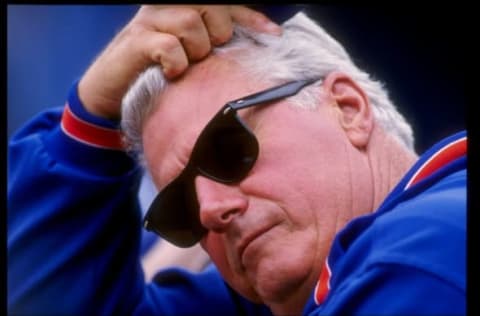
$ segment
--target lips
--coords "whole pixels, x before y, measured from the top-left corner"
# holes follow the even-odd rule
[[[250,243],[271,229],[276,225],[272,225],[274,226],[268,226],[254,231],[241,240],[238,247],[238,252],[239,258],[241,261],[244,252]]]

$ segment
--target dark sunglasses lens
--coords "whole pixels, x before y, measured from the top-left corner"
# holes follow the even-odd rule
[[[202,174],[223,182],[233,182],[241,180],[246,176],[253,166],[256,160],[258,153],[258,142],[252,132],[232,113],[232,115],[224,116],[212,122],[201,136],[195,149],[194,164]]]
[[[188,247],[192,246],[200,240],[206,231],[199,221],[198,208],[195,192],[193,185],[193,181],[186,181],[181,177],[170,184],[163,190],[157,196],[151,205],[146,218],[148,222],[147,229],[154,231],[166,240],[179,247]]]

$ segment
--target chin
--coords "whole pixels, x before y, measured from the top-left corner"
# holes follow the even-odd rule
[[[255,294],[264,302],[280,302],[286,300],[296,293],[304,292],[306,288],[310,292],[313,284],[317,281],[318,275],[313,265],[314,260],[306,255],[300,256],[300,252],[290,252],[290,256],[287,257],[269,256],[260,262],[254,274],[252,273],[249,278],[252,282],[252,286],[255,290]],[[280,262],[283,264],[278,264]]]
[[[261,304],[265,303],[264,302],[260,296],[251,285],[244,284],[247,282],[234,282],[226,281],[230,286],[232,288],[238,293],[250,301],[254,303]]]

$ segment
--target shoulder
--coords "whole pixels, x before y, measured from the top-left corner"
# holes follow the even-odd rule
[[[398,204],[392,209],[377,217],[359,238],[371,246],[365,261],[366,267],[371,268],[378,265],[387,265],[409,267],[430,274],[461,289],[465,289],[466,259],[466,171],[462,170],[451,174],[424,191]]]
[[[334,262],[332,279],[333,283],[342,283],[357,275],[361,275],[367,271],[373,271],[378,267],[395,269],[399,267],[406,267],[426,273],[463,290],[465,289],[466,259],[466,173],[464,169],[449,175],[423,191],[403,200],[390,209],[359,218],[348,225],[339,235],[332,248],[333,255],[337,258]]]
[[[465,314],[466,274],[466,172],[462,170],[451,174],[422,192],[403,201],[385,212],[360,218],[356,225],[350,225],[343,233],[344,238],[335,245],[334,251],[337,257],[333,262],[329,293],[325,302],[311,315],[322,314],[386,314],[400,314],[404,315],[445,313],[450,314]]]
[[[466,171],[462,170],[454,173],[443,179],[424,191],[398,204],[392,209],[377,217],[365,232],[365,238],[371,238],[377,255],[383,253],[390,256],[396,253],[401,254],[411,254],[417,252],[428,254],[432,246],[443,246],[435,250],[436,254],[447,252],[446,246],[451,245],[453,251],[458,252],[458,247],[465,245],[466,233]]]

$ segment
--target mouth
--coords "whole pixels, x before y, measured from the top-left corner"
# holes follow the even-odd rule
[[[268,226],[261,229],[257,230],[252,233],[248,235],[242,240],[241,241],[238,248],[238,255],[241,263],[243,261],[242,258],[246,248],[247,248],[249,244],[262,235],[272,229],[275,225],[271,225],[273,226]]]

